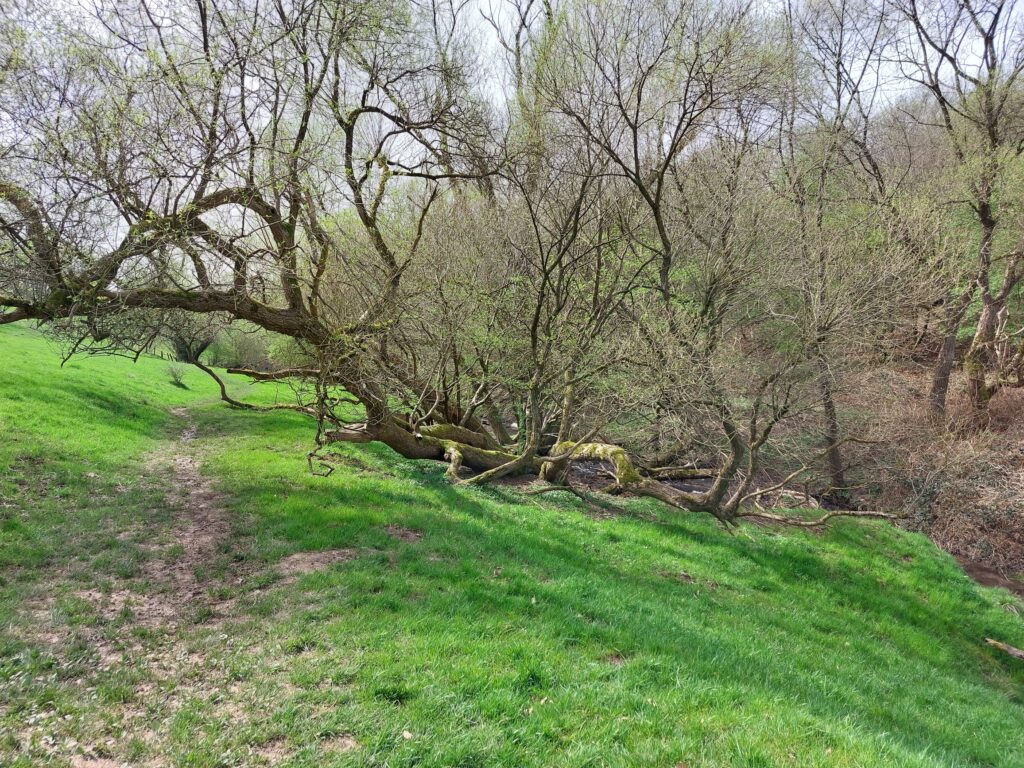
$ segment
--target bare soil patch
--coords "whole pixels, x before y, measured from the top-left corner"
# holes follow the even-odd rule
[[[291,756],[291,751],[283,740],[274,740],[253,750],[255,754],[268,764],[272,766],[277,765],[283,762]]]
[[[361,746],[357,740],[350,735],[340,735],[325,740],[320,743],[320,746],[323,751],[329,753],[347,753],[359,749]]]
[[[122,763],[106,758],[94,758],[77,755],[72,757],[70,762],[72,768],[120,768],[126,763]]]
[[[358,557],[360,550],[346,548],[331,550],[298,552],[281,559],[275,566],[276,570],[286,577],[295,577],[326,568],[332,564],[350,561]]]
[[[419,541],[424,536],[421,532],[395,525],[388,525],[385,529],[389,536],[404,542],[412,542]]]
[[[1024,598],[1024,582],[1009,578],[984,564],[962,558],[956,559],[966,574],[976,582],[985,586],[1001,587],[1019,596]]]

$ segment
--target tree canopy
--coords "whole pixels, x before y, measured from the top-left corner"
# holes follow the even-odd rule
[[[483,483],[511,474],[535,473],[554,489],[573,490],[571,465],[598,459],[613,468],[606,490],[644,495],[733,524],[744,515],[808,523],[769,510],[778,492],[800,481],[852,514],[875,514],[852,508],[842,449],[858,436],[844,423],[836,401],[850,374],[933,337],[931,405],[941,418],[963,331],[974,323],[962,363],[976,425],[984,428],[989,400],[1024,374],[1016,291],[1024,274],[1020,155],[1024,148],[1024,43],[1020,15],[1012,0],[809,0],[797,3],[508,0],[490,7],[444,0],[200,0],[186,5],[139,0],[64,14],[28,0],[0,25],[0,322],[41,321],[81,351],[140,349],[167,331],[245,322],[291,340],[290,365],[247,373],[295,383],[296,402],[277,406],[309,414],[317,426],[312,466],[328,465],[334,441],[383,442],[405,457],[447,461],[454,482]],[[219,381],[225,401],[249,409],[199,357],[190,359]],[[777,439],[786,422],[797,423],[810,440]],[[782,468],[766,475],[766,454]]]

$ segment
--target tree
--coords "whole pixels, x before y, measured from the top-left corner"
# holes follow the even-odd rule
[[[968,208],[976,231],[976,255],[967,286],[949,286],[943,304],[945,308],[942,349],[934,373],[930,402],[936,410],[943,413],[955,356],[957,336],[976,296],[982,304],[972,340],[964,358],[968,393],[977,423],[986,422],[988,401],[1000,389],[997,351],[1007,320],[1008,300],[1024,275],[1024,247],[1020,228],[1012,223],[1021,203],[1015,191],[1015,170],[1024,147],[1024,96],[1019,81],[1024,68],[1024,36],[1014,0],[902,0],[896,4],[904,23],[905,35],[900,42],[898,60],[903,76],[928,92],[956,171],[951,177],[956,186],[951,205]]]
[[[784,16],[783,76],[776,111],[774,146],[778,160],[768,180],[783,206],[780,216],[788,222],[780,236],[794,245],[786,270],[776,278],[793,286],[793,296],[777,315],[791,325],[794,341],[816,369],[823,426],[822,443],[829,484],[828,495],[841,500],[849,495],[842,444],[848,438],[840,419],[838,401],[848,369],[867,363],[888,345],[921,305],[928,306],[935,289],[929,275],[933,262],[901,206],[907,175],[905,141],[887,128],[886,63],[893,41],[888,15],[866,3],[821,1],[788,6]]]
[[[4,82],[4,122],[17,127],[0,183],[3,235],[0,324],[26,320],[73,325],[94,340],[121,319],[192,315],[243,321],[288,338],[298,351],[296,367],[245,372],[255,379],[296,382],[297,402],[275,406],[309,414],[318,424],[313,460],[328,463],[331,443],[379,441],[410,459],[446,460],[454,482],[488,482],[510,472],[530,472],[570,490],[573,461],[598,458],[613,466],[612,491],[651,496],[680,509],[707,512],[728,525],[749,514],[780,518],[753,503],[808,468],[766,482],[760,460],[778,424],[810,403],[822,371],[779,316],[790,300],[783,223],[759,183],[779,170],[759,121],[770,109],[771,61],[750,8],[638,3],[512,5],[513,29],[499,27],[509,59],[510,95],[475,79],[478,60],[461,5],[360,2],[274,4],[202,2],[173,14],[142,0],[55,24],[50,37],[26,20],[22,56],[36,77]],[[697,451],[712,458],[708,488],[689,491],[662,481],[674,471],[645,454],[654,434],[662,456],[677,459]],[[225,382],[190,349],[191,361],[213,377],[231,406],[255,409],[231,396]],[[364,420],[349,423],[350,405],[360,406]]]

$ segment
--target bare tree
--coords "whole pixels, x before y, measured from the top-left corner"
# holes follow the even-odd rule
[[[956,168],[957,194],[949,203],[969,209],[976,229],[976,255],[967,286],[950,286],[945,300],[944,338],[932,385],[931,399],[934,409],[943,412],[955,357],[956,338],[976,296],[982,304],[973,337],[964,359],[969,397],[978,423],[986,421],[987,403],[1000,387],[996,350],[1006,323],[1007,301],[1024,275],[1021,230],[1014,224],[1016,196],[1012,194],[1012,169],[1024,148],[1024,127],[1020,78],[1024,68],[1024,26],[1014,0],[910,0],[896,3],[907,30],[899,48],[898,62],[905,77],[927,91]]]
[[[923,303],[926,307],[934,290],[928,277],[930,263],[899,205],[908,169],[900,135],[889,132],[885,147],[877,137],[886,127],[887,58],[893,42],[888,15],[866,3],[825,2],[788,6],[785,15],[788,62],[778,104],[776,149],[780,175],[770,183],[781,199],[791,223],[783,236],[796,246],[786,279],[798,289],[799,300],[782,312],[816,370],[823,426],[822,435],[830,496],[848,498],[849,492],[841,445],[847,437],[841,424],[838,401],[846,368],[858,361],[865,362],[888,342]]]
[[[778,158],[764,147],[774,83],[752,8],[634,2],[512,4],[512,28],[498,27],[508,55],[510,94],[476,80],[479,63],[460,4],[279,3],[203,0],[186,10],[140,0],[61,21],[48,36],[27,16],[19,56],[34,77],[4,79],[3,120],[15,132],[0,179],[2,323],[26,320],[73,325],[94,341],[117,320],[180,313],[238,320],[289,338],[301,352],[294,367],[246,372],[255,379],[294,382],[296,401],[281,405],[316,419],[318,444],[310,459],[328,466],[331,443],[380,441],[410,459],[447,460],[453,481],[465,467],[479,484],[512,472],[533,472],[564,488],[574,461],[597,457],[613,466],[612,491],[644,495],[733,524],[744,515],[777,516],[754,503],[808,468],[763,485],[762,454],[780,421],[807,407],[824,374],[811,344],[790,345],[786,228],[762,181],[778,173]],[[675,487],[628,442],[649,445],[651,432],[671,435],[675,457],[697,447],[709,460],[710,483],[701,491]],[[233,407],[255,408],[233,397],[219,374],[189,352]],[[833,292],[847,275],[838,268],[805,285]],[[363,420],[347,422],[354,404]]]

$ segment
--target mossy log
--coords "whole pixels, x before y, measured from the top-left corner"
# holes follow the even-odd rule
[[[496,475],[492,471],[513,466],[516,472],[536,474],[559,488],[576,492],[564,480],[571,462],[578,460],[593,460],[606,462],[611,466],[614,483],[605,491],[655,499],[673,508],[710,514],[726,526],[736,526],[742,518],[756,517],[784,524],[806,527],[821,525],[833,517],[847,516],[893,518],[892,514],[866,511],[831,511],[814,520],[778,515],[763,510],[745,510],[737,504],[722,504],[713,489],[702,492],[688,492],[670,486],[642,473],[623,447],[605,443],[564,441],[556,444],[548,456],[518,454],[502,449],[487,449],[465,442],[434,436],[438,434],[457,435],[462,428],[447,425],[450,429],[413,432],[394,419],[387,419],[377,425],[351,424],[326,433],[328,440],[352,442],[383,442],[405,458],[448,461],[446,476],[453,482],[467,482],[458,478],[459,470],[464,466],[478,473],[474,478]],[[727,484],[728,480],[719,476],[715,482]]]
[[[604,443],[575,443],[567,441],[555,445],[546,466],[542,468],[541,474],[546,479],[563,476],[570,463],[575,460],[597,460],[606,462],[611,465],[615,482],[613,487],[608,490],[628,493],[639,496],[654,498],[673,507],[693,511],[706,511],[721,519],[726,519],[720,510],[710,508],[706,500],[707,494],[688,492],[673,488],[659,481],[642,475],[623,447]]]
[[[461,457],[459,464],[477,472],[485,472],[505,465],[518,459],[519,455],[500,448],[480,447],[487,444],[486,438],[467,429],[453,425],[433,425],[414,433],[391,420],[375,425],[366,423],[350,424],[326,432],[327,441],[358,442],[382,442],[405,458],[414,459],[451,460],[451,450],[456,451]],[[542,459],[531,459],[522,470],[539,474]],[[466,432],[476,436],[470,443],[464,439],[453,439],[452,435],[467,438]]]
[[[502,450],[502,446],[487,434],[456,425],[442,423],[422,426],[417,430],[421,436],[451,441],[487,450]]]

